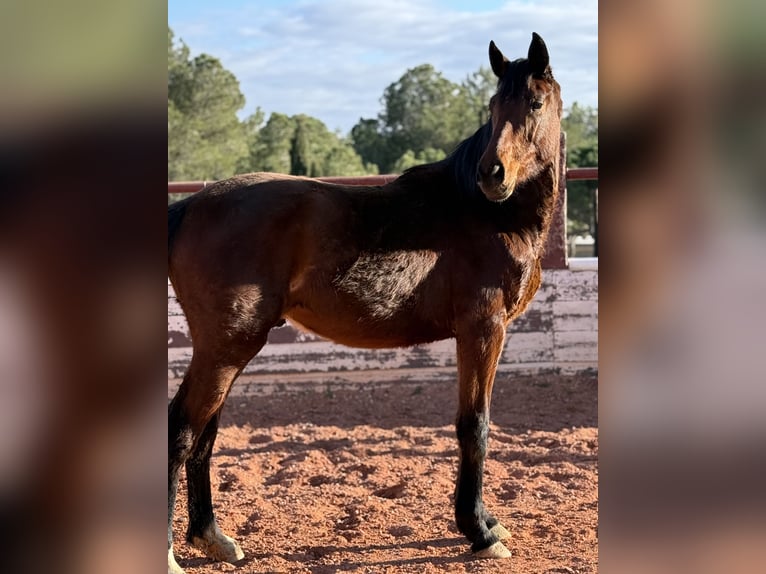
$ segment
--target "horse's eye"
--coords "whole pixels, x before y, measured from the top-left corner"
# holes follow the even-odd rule
[[[531,104],[531,108],[534,110],[539,110],[541,107],[542,109],[543,104],[541,101],[533,101]]]

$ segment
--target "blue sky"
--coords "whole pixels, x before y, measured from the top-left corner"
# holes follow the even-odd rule
[[[482,66],[488,66],[487,45],[493,39],[509,59],[525,56],[533,30],[539,33],[547,43],[555,76],[561,85],[566,108],[574,101],[591,106],[598,106],[597,81],[597,0],[514,0],[510,1],[470,0],[168,0],[168,21],[175,34],[188,45],[193,55],[204,52],[219,58],[238,78],[247,103],[241,115],[247,116],[260,106],[265,112],[303,113],[319,118],[331,129],[347,133],[361,117],[375,118],[381,109],[380,98],[384,89],[409,69],[423,63],[431,63],[449,79],[458,82]]]

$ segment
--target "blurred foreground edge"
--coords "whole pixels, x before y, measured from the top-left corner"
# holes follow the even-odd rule
[[[160,106],[129,103],[47,116],[48,124],[35,123],[4,133],[0,142],[0,311],[1,332],[14,344],[13,351],[1,349],[0,452],[0,531],[3,541],[0,572],[150,572],[163,557],[151,555],[149,531],[163,519],[165,446],[158,440],[165,428],[163,325],[165,256],[165,216],[159,189],[166,180],[166,119],[163,101]]]

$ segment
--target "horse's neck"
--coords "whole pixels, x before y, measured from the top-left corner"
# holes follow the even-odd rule
[[[506,202],[503,206],[503,215],[497,219],[500,231],[511,237],[520,239],[530,251],[530,255],[535,259],[543,257],[545,244],[549,232],[558,196],[558,165],[554,163],[546,167],[534,178],[522,184]]]
[[[507,201],[501,204],[495,204],[488,202],[477,188],[473,195],[469,195],[454,176],[454,167],[448,162],[442,161],[434,163],[421,165],[408,171],[398,180],[388,185],[395,185],[409,195],[427,190],[427,194],[438,194],[438,202],[449,201],[447,196],[451,195],[455,205],[465,204],[465,209],[460,212],[473,212],[478,217],[492,222],[492,226],[496,231],[508,235],[512,242],[520,246],[524,246],[524,251],[534,259],[542,257],[558,195],[558,161],[553,161],[543,167],[539,174],[518,187]]]
[[[407,171],[391,183],[397,187],[408,190],[410,192],[416,192],[424,190],[443,190],[445,186],[453,187],[454,185],[450,177],[451,174],[446,164],[443,161],[415,166]]]

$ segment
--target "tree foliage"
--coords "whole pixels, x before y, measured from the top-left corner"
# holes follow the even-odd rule
[[[496,80],[489,69],[482,68],[459,84],[448,80],[430,64],[424,64],[408,70],[401,78],[386,88],[381,99],[383,109],[376,119],[362,118],[352,129],[351,136],[354,147],[364,161],[377,164],[381,172],[397,172],[402,165],[409,165],[413,158],[435,157],[434,150],[440,150],[439,157],[444,157],[461,141],[469,136],[487,120],[487,102],[495,88]]]
[[[567,167],[589,167],[598,166],[598,113],[596,109],[581,106],[574,102],[562,120],[562,129],[567,135]],[[572,235],[595,235],[595,191],[598,186],[598,181],[572,181],[567,183],[567,192],[568,232]]]
[[[292,117],[277,113],[272,113],[265,125],[259,128],[257,118],[250,118],[249,151],[239,164],[240,172],[268,171],[313,177],[347,175],[377,174],[377,167],[373,165],[365,165],[348,140],[331,131],[318,119],[301,114]]]
[[[409,168],[427,163],[431,163],[439,161],[445,158],[447,154],[443,150],[430,147],[416,153],[411,150],[407,150],[395,163],[392,171],[395,173],[401,173]]]
[[[475,72],[467,77],[460,86],[463,99],[465,97],[468,115],[465,119],[467,132],[466,137],[485,124],[489,118],[489,101],[496,89],[497,79],[491,69],[486,67],[482,67]]]
[[[383,95],[384,109],[380,117],[383,133],[388,139],[391,158],[399,158],[408,150],[417,153],[429,148],[440,149],[447,152],[465,137],[463,128],[465,113],[465,101],[460,98],[461,94],[457,86],[445,78],[428,63],[410,70],[397,81],[386,88]]]
[[[235,76],[223,67],[219,60],[203,53],[191,59],[188,47],[182,41],[179,46],[175,46],[172,30],[168,30],[168,179],[218,179],[236,174],[237,161],[246,151],[245,131],[236,113],[244,106],[244,99]]]
[[[328,130],[320,120],[304,115],[288,116],[274,112],[265,123],[263,113],[259,108],[242,122],[237,115],[245,103],[236,77],[215,58],[204,53],[191,58],[189,47],[181,41],[176,43],[172,30],[168,27],[168,180],[208,180],[219,179],[246,172],[267,171],[306,176],[377,174],[377,163],[364,163],[351,144],[350,140]]]
[[[381,174],[389,172],[389,165],[391,164],[390,153],[388,149],[387,139],[383,134],[381,130],[379,119],[367,119],[361,118],[357,124],[352,127],[350,138],[354,149],[364,161],[377,166]]]

